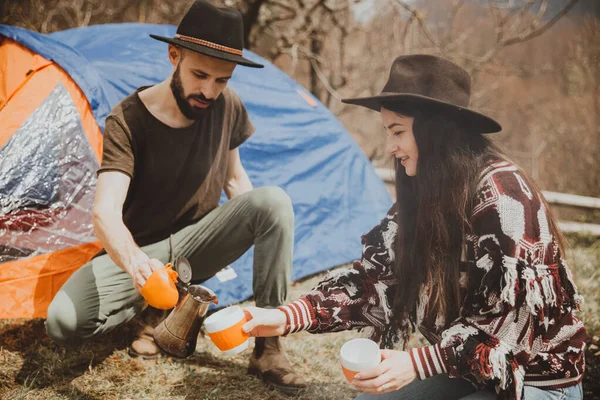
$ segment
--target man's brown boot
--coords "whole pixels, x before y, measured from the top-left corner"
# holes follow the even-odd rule
[[[149,307],[143,312],[142,320],[134,335],[134,337],[129,349],[129,353],[131,356],[138,357],[145,359],[152,359],[158,357],[160,354],[160,350],[154,341],[153,335],[154,331],[154,327],[158,325],[167,316],[167,312]]]
[[[289,395],[295,395],[307,387],[306,381],[301,377],[293,372],[291,364],[287,359],[281,345],[279,337],[263,338],[256,337],[255,342],[255,347],[250,359],[248,373],[256,376],[262,379],[265,384],[279,391]]]

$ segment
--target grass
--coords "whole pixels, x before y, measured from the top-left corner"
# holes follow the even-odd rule
[[[246,374],[249,350],[235,357],[224,357],[208,339],[200,339],[195,355],[185,361],[163,356],[156,360],[141,360],[128,356],[127,349],[133,326],[126,325],[78,349],[66,349],[53,344],[45,334],[43,320],[0,320],[0,399],[133,399],[288,399],[290,398],[268,389],[257,379]],[[326,335],[315,335],[300,333],[283,339],[289,357],[297,372],[309,380],[311,387],[297,398],[301,399],[336,399],[353,398],[358,394],[345,382],[338,363],[337,355],[342,344],[351,338],[359,336],[358,332],[344,332]],[[321,278],[314,277],[292,286],[292,296],[296,297],[308,290]]]
[[[60,399],[103,400],[174,399],[255,399],[282,400],[290,398],[267,389],[259,380],[246,374],[249,350],[235,357],[225,357],[206,339],[199,339],[196,354],[186,361],[165,357],[154,360],[142,360],[130,357],[126,351],[133,325],[126,325],[78,349],[67,349],[54,345],[45,334],[43,320],[0,320],[0,399]],[[300,333],[284,339],[284,345],[296,370],[310,382],[310,388],[300,395],[297,399],[353,399],[357,394],[344,380],[338,361],[339,349],[345,341],[362,335],[357,332],[343,332],[333,334],[315,335]],[[600,302],[600,272],[597,272],[600,259],[600,242],[578,243],[568,254],[574,269],[580,290],[586,298],[583,314],[590,336],[597,334],[600,324],[598,309]],[[597,351],[588,351],[588,367],[584,385],[585,399],[600,399],[600,357],[593,356]],[[316,276],[293,285],[291,294],[294,299],[311,288],[323,277]],[[420,344],[422,337],[413,338],[413,344]]]
[[[568,239],[570,247],[567,252],[567,259],[572,270],[580,293],[584,296],[584,302],[580,316],[584,321],[589,334],[592,335],[600,333],[600,239],[587,236],[583,236],[569,235]]]

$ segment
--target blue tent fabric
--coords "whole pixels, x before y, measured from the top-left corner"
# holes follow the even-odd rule
[[[361,258],[360,237],[378,223],[392,204],[390,195],[367,158],[342,125],[328,109],[314,98],[315,106],[311,106],[299,92],[312,98],[297,82],[266,60],[245,49],[244,56],[251,60],[265,65],[264,69],[237,67],[229,84],[242,99],[256,128],[254,135],[240,147],[242,161],[255,187],[274,185],[282,187],[291,197],[295,213],[295,247],[293,273],[294,280]],[[140,86],[156,84],[168,77],[172,70],[167,53],[167,44],[149,38],[150,33],[165,36],[174,36],[175,26],[144,24],[108,24],[68,30],[45,35],[0,25],[0,34],[11,37],[56,62],[74,76],[91,103],[102,103],[92,110],[102,127],[107,113],[119,101]],[[221,306],[247,299],[252,295],[252,250],[232,265],[239,277],[222,283],[215,277],[204,283],[218,294]]]

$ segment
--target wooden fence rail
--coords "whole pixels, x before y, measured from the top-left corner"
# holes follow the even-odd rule
[[[589,197],[563,193],[547,191],[542,191],[544,196],[548,202],[550,204],[590,209],[600,209],[600,198]],[[559,221],[560,228],[565,232],[587,233],[593,235],[600,236],[600,225],[596,224],[584,223],[569,221]],[[386,183],[390,184],[394,182],[395,173],[393,169],[380,168],[376,168],[377,175]]]

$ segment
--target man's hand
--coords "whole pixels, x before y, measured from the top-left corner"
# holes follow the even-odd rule
[[[165,267],[160,260],[154,259],[149,259],[133,265],[127,270],[132,277],[134,282],[134,286],[137,291],[141,294],[141,289],[149,278],[153,271]]]
[[[284,335],[287,321],[286,314],[282,311],[277,309],[266,309],[254,307],[245,307],[244,312],[249,321],[243,326],[243,330],[251,336],[262,337],[271,337]]]
[[[410,356],[407,352],[388,350],[381,350],[383,360],[378,366],[370,370],[361,372],[355,376],[352,385],[355,389],[365,393],[376,394],[388,393],[399,389],[412,382],[417,376],[414,370]]]
[[[224,190],[228,198],[231,199],[241,194],[252,190],[253,188],[252,184],[241,162],[238,148],[229,151],[229,156],[226,175],[226,178],[224,186]]]

